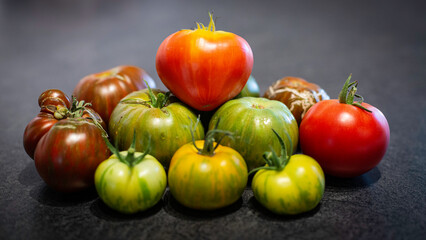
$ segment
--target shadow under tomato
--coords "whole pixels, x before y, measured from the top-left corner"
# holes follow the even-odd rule
[[[32,162],[28,163],[25,168],[21,171],[18,177],[18,180],[22,185],[27,186],[35,186],[41,182],[43,182],[37,171],[33,160]]]
[[[381,174],[378,168],[376,167],[371,170],[363,175],[351,178],[341,178],[327,175],[325,176],[326,188],[327,191],[350,191],[355,190],[361,188],[366,188],[374,184],[381,178]]]
[[[75,206],[84,203],[92,201],[98,197],[96,190],[94,187],[78,192],[72,193],[64,193],[58,192],[49,187],[43,182],[41,182],[30,191],[30,196],[37,201],[43,205],[64,207],[71,206]]]
[[[159,212],[162,208],[164,204],[163,205],[163,200],[160,200],[157,204],[150,208],[144,211],[139,212],[132,214],[127,214],[121,213],[109,207],[99,198],[93,202],[90,207],[90,210],[94,216],[109,221],[129,221],[148,218],[149,217],[154,215]]]
[[[210,220],[216,218],[222,217],[237,211],[242,207],[243,202],[242,198],[238,199],[235,203],[223,208],[212,210],[196,210],[186,207],[181,204],[172,196],[171,192],[167,190],[163,198],[165,203],[164,208],[167,213],[178,218],[188,220],[198,220],[196,221],[205,220]]]
[[[271,221],[271,220],[282,221],[291,221],[306,218],[312,217],[313,216],[320,210],[321,206],[321,202],[313,209],[307,212],[295,215],[279,215],[272,212],[263,206],[258,202],[254,196],[252,196],[248,202],[248,208],[253,211],[255,215],[263,219]]]

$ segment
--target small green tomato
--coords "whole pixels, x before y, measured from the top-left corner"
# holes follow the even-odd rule
[[[129,214],[149,209],[159,202],[165,191],[167,183],[166,173],[160,162],[152,156],[147,154],[148,150],[143,153],[139,152],[135,152],[135,137],[128,151],[124,151],[120,152],[109,143],[108,140],[105,140],[113,155],[99,165],[95,173],[95,185],[99,196],[106,205],[119,212]]]
[[[325,185],[325,179],[324,174],[319,164],[312,158],[306,155],[301,154],[297,154],[290,157],[286,153],[285,146],[281,137],[273,130],[279,140],[282,147],[280,158],[274,151],[266,152],[263,156],[267,165],[253,170],[250,173],[257,171],[252,181],[252,190],[257,201],[266,208],[277,214],[295,215],[312,210],[318,205],[323,196]]]

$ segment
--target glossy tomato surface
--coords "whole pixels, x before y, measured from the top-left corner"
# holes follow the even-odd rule
[[[94,185],[94,174],[97,167],[101,162],[109,157],[110,153],[103,139],[101,130],[92,122],[84,118],[69,118],[57,122],[51,128],[40,140],[35,150],[34,160],[37,171],[47,185],[58,191],[65,192],[72,192],[79,191]]]
[[[38,103],[40,108],[39,114],[28,123],[24,131],[23,140],[24,149],[28,155],[32,158],[34,158],[34,152],[37,145],[40,140],[50,129],[59,119],[55,117],[54,113],[57,111],[58,107],[70,108],[71,103],[67,95],[61,91],[57,89],[48,89],[41,94],[38,99]]]
[[[148,103],[150,100],[148,89],[138,91],[134,92],[123,98],[114,110],[111,116],[109,124],[109,133],[113,143],[117,142],[119,150],[127,150],[132,143],[133,135],[136,134],[136,151],[144,151],[149,140],[151,143],[151,149],[150,154],[157,159],[167,168],[173,155],[178,148],[187,143],[192,141],[190,129],[191,124],[197,122],[197,116],[185,105],[175,99],[161,108],[153,107]],[[194,134],[196,140],[204,138],[204,128],[200,122]],[[164,92],[156,89],[152,89],[154,95],[164,94]]]
[[[354,177],[363,174],[376,166],[381,160],[385,154],[389,142],[390,132],[388,123],[382,112],[376,108],[366,103],[361,105],[372,112],[369,112],[358,107],[352,105],[341,103],[337,100],[326,100],[318,103],[309,109],[302,121],[300,127],[300,144],[303,153],[309,155],[319,162],[325,173],[339,177]]]
[[[134,165],[129,165],[122,162],[115,154],[100,164],[95,173],[95,184],[98,194],[104,203],[114,210],[124,213],[130,214],[149,209],[160,201],[167,186],[167,180],[166,173],[162,165],[151,155],[147,155],[139,162]],[[139,157],[143,153],[136,152],[134,156]],[[119,154],[126,156],[128,151],[124,151]]]
[[[291,215],[298,214],[309,211],[316,207],[322,198],[324,193],[325,185],[325,179],[324,174],[319,164],[311,157],[301,154],[292,155],[283,170],[274,170],[262,169],[257,172],[253,178],[252,183],[253,194],[258,202],[271,211],[277,214],[286,214]]]
[[[238,151],[243,157],[247,164],[249,170],[265,165],[262,156],[265,151],[270,151],[272,147],[278,153],[281,148],[279,142],[276,141],[276,137],[271,129],[273,129],[283,136],[287,151],[289,155],[296,151],[298,140],[298,126],[296,121],[289,109],[282,103],[278,101],[269,100],[265,98],[244,97],[242,98],[231,100],[222,105],[214,114],[209,123],[209,130],[213,129],[219,120],[218,129],[229,131],[234,134],[234,139],[225,138],[222,142],[223,145],[228,146]]]
[[[202,210],[212,210],[227,206],[237,201],[241,196],[246,186],[248,176],[246,163],[240,154],[231,148],[219,145],[212,156],[201,155],[191,142],[179,148],[174,155],[171,161],[168,176],[169,188],[174,198],[183,205],[190,208]],[[197,148],[202,148],[204,144],[204,140],[195,141]]]
[[[91,103],[93,108],[102,118],[104,122],[108,123],[111,113],[120,100],[131,92],[146,88],[146,83],[143,81],[147,81],[151,88],[156,86],[152,78],[142,69],[138,67],[125,65],[116,67],[99,73],[91,74],[81,79],[73,91],[73,95],[79,100],[84,100]]]
[[[161,44],[157,52],[156,59],[156,66],[157,72],[161,80],[167,88],[181,100],[190,106],[198,110],[205,111],[213,110],[226,101],[236,96],[244,87],[251,73],[253,65],[253,55],[250,47],[246,40],[239,36],[233,33],[222,31],[218,31],[200,28],[195,30],[182,30],[172,34],[165,39]]]

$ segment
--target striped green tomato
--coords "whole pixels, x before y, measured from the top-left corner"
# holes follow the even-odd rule
[[[242,155],[246,162],[249,170],[265,165],[262,159],[262,154],[272,148],[277,151],[281,148],[279,144],[276,140],[271,128],[275,129],[281,135],[289,134],[290,138],[284,140],[290,155],[296,150],[298,144],[294,144],[291,149],[289,142],[298,143],[298,126],[296,121],[289,109],[281,102],[264,98],[246,97],[235,99],[227,102],[216,111],[210,121],[208,129],[212,129],[219,120],[218,129],[230,131],[234,134],[234,139],[223,139],[223,145],[228,146],[236,150]]]
[[[309,211],[316,207],[322,198],[324,193],[325,183],[324,174],[319,164],[312,158],[306,155],[301,154],[297,154],[290,157],[286,152],[284,143],[281,137],[274,131],[279,140],[281,147],[281,155],[279,158],[275,152],[265,152],[263,156],[266,165],[253,170],[250,173],[257,171],[252,180],[252,189],[256,200],[269,210],[277,214],[284,214],[293,215]]]
[[[199,140],[194,143],[189,143],[181,147],[174,155],[171,161],[168,175],[169,189],[175,199],[183,205],[190,208],[201,210],[212,210],[227,206],[237,201],[241,196],[246,186],[248,176],[246,164],[244,160],[240,154],[231,148],[219,145],[212,154],[204,153],[200,148],[206,145],[204,140]]]
[[[149,155],[144,156],[139,152],[134,152],[134,158],[143,157],[139,162],[133,162],[129,161],[129,163],[119,159],[115,153],[108,159],[102,162],[98,167],[95,173],[95,185],[99,196],[106,205],[113,209],[122,213],[130,214],[145,210],[153,206],[159,202],[162,197],[167,185],[167,180],[166,173],[163,167],[153,156]],[[123,151],[119,153],[123,156],[128,156],[128,151]]]
[[[174,153],[179,147],[191,141],[192,139],[189,129],[191,122],[196,122],[197,117],[190,109],[175,98],[174,101],[168,99],[168,95],[159,90],[147,88],[143,90],[137,91],[130,94],[123,98],[113,111],[109,123],[109,132],[112,142],[117,142],[119,150],[125,150],[130,146],[134,132],[137,136],[136,145],[136,150],[140,151],[145,148],[144,142],[151,141],[152,147],[150,154],[160,161],[166,169]],[[200,139],[204,138],[204,129],[200,122],[194,134],[195,139]]]
[[[258,171],[255,175],[252,181],[252,187],[254,195],[257,201],[272,212],[279,214],[297,214],[309,211],[317,206],[323,196],[325,184],[324,174],[318,163],[312,158],[306,155],[296,154],[291,157],[286,167],[282,171],[262,169]]]

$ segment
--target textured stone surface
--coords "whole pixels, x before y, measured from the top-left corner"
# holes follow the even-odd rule
[[[425,185],[426,119],[426,26],[425,4],[421,2],[361,1],[346,2],[334,1],[213,1],[208,2],[194,1],[20,1],[4,0],[0,5],[0,239],[169,239],[285,239],[289,238],[312,239],[419,239],[426,234],[426,189]],[[167,193],[159,204],[147,212],[131,216],[123,216],[108,209],[98,198],[94,190],[71,196],[61,195],[48,189],[36,172],[33,161],[25,154],[22,144],[22,136],[25,126],[38,113],[37,96],[47,88],[58,88],[70,94],[79,79],[88,74],[101,71],[117,65],[132,64],[142,67],[156,80],[158,87],[165,89],[157,77],[154,61],[156,50],[166,36],[180,29],[195,27],[194,21],[207,23],[209,10],[213,10],[217,19],[217,28],[234,32],[244,37],[252,47],[255,59],[253,73],[263,93],[269,84],[284,76],[298,76],[319,84],[332,97],[336,97],[344,81],[351,72],[359,83],[359,91],[369,103],[382,110],[388,120],[391,130],[390,146],[382,162],[370,172],[353,179],[339,179],[328,177],[325,195],[319,206],[311,212],[295,217],[280,217],[270,214],[256,202],[249,187],[236,204],[216,212],[205,213],[188,210],[181,206]]]

